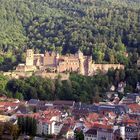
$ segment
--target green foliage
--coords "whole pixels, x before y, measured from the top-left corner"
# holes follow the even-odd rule
[[[97,0],[92,3],[92,0],[88,2],[72,0],[33,0],[20,0],[20,2],[15,0],[1,0],[0,3],[0,64],[0,70],[8,70],[15,67],[19,62],[23,62],[23,58],[22,53],[27,47],[33,48],[37,51],[45,52],[43,50],[56,50],[63,53],[75,53],[79,48],[86,54],[92,55],[96,63],[119,63],[128,64],[128,58],[126,58],[125,53],[126,49],[130,50],[136,48],[138,53],[140,43],[139,41],[140,37],[139,32],[139,22],[140,4],[139,0]]]
[[[35,136],[37,128],[36,124],[37,126],[37,124],[36,120],[34,118],[26,117],[18,117],[18,125],[20,129],[20,131],[23,135],[25,133],[32,136]]]
[[[4,135],[6,131],[7,136],[8,135],[13,136],[13,140],[16,140],[18,137],[19,132],[19,128],[17,124],[12,124],[11,122],[7,122],[1,125],[1,133]]]
[[[16,92],[15,97],[16,99],[23,100],[23,96],[22,93]]]
[[[14,79],[10,80],[1,75],[2,79],[3,80],[0,80],[2,86],[1,87],[2,93],[7,95],[9,97],[17,98],[21,100],[30,100],[31,98],[43,100],[54,100],[58,99],[63,100],[72,100],[85,102],[87,103],[98,102],[103,100],[107,91],[109,91],[111,86],[113,85],[117,88],[119,82],[124,82],[126,81],[125,93],[130,92],[136,92],[136,85],[140,78],[140,71],[137,69],[114,70],[110,69],[106,75],[99,74],[92,77],[89,77],[76,74],[71,74],[69,80],[61,81],[61,77],[59,77],[55,80],[51,80],[51,79],[32,76],[33,77],[22,79]]]
[[[1,74],[0,75],[0,92],[4,92],[5,91],[8,80],[9,79]]]
[[[75,139],[78,140],[84,140],[84,135],[82,131],[78,132],[80,131],[76,131],[75,134]]]

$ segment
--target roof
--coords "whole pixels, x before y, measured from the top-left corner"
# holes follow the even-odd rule
[[[130,93],[132,94],[127,94],[127,98],[129,98],[135,100],[136,100],[137,96],[139,96],[140,98],[140,94],[138,93]]]
[[[31,114],[16,114],[17,117],[26,117],[37,118],[35,119],[39,118],[40,114],[39,116],[39,113],[35,113]]]
[[[115,117],[116,117],[116,114],[112,112],[109,112],[110,116]]]
[[[135,112],[140,113],[140,105],[138,104],[131,104],[127,106],[129,107],[127,108],[131,109],[132,112]]]
[[[37,106],[45,106],[46,102],[44,101],[38,101],[37,104]]]
[[[75,102],[76,101],[71,101],[61,100],[57,100],[52,103],[55,105],[64,105],[73,106]]]
[[[99,116],[99,114],[95,113],[90,113],[87,117],[88,120],[94,121],[98,120]]]
[[[118,114],[127,113],[128,109],[129,108],[125,105],[100,105],[99,107],[99,111],[113,111],[113,112]]]
[[[85,132],[85,134],[96,135],[97,135],[97,129],[89,129],[89,130]]]
[[[122,120],[122,123],[125,124],[138,124],[138,121],[134,119],[128,119],[130,118]]]
[[[75,115],[82,116],[80,115],[84,116],[88,115],[89,111],[86,109],[73,109],[72,112],[73,115]]]
[[[98,108],[99,106],[94,104],[90,105],[92,104],[89,105],[84,103],[79,102],[74,104],[74,109],[78,109],[79,111],[79,109],[86,110],[90,112],[98,112]]]
[[[8,102],[4,101],[6,102],[0,102],[0,107],[4,107],[5,108],[10,106],[11,107],[15,107],[19,106],[20,103]]]
[[[17,112],[19,112],[23,114],[27,114],[30,110],[29,107],[24,106],[20,106],[17,108]]]
[[[97,128],[101,130],[104,130],[113,131],[112,128],[112,126],[111,125],[107,125],[98,123],[94,123],[93,128]]]
[[[61,131],[60,132],[61,135],[64,135],[71,129],[69,124],[64,124],[62,127]]]
[[[39,101],[38,99],[30,99],[28,102],[28,104],[36,105]]]

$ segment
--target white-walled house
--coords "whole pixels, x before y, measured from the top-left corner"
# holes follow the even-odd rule
[[[51,134],[51,123],[49,121],[45,120],[39,120],[37,124],[37,134],[42,135],[46,135]]]
[[[59,122],[52,122],[52,134],[57,135],[59,134],[63,126],[63,123]]]
[[[113,140],[114,138],[113,130],[111,129],[98,129],[97,134],[97,136],[98,140]]]
[[[84,136],[84,140],[97,140],[97,130],[95,129],[90,129],[86,132],[85,132]]]
[[[113,130],[111,129],[97,128],[94,128],[90,129],[86,132],[84,134],[84,140],[113,140],[114,138]]]
[[[60,123],[58,122],[60,122],[60,118],[61,114],[60,116],[61,113],[56,111],[45,111],[47,112],[43,112],[40,117],[37,121],[37,134],[42,135],[54,134],[57,135],[60,131],[63,125]],[[61,125],[58,125],[59,123]]]

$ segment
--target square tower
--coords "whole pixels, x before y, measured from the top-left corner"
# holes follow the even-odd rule
[[[32,49],[28,49],[26,53],[26,66],[33,66],[34,64],[34,53]]]

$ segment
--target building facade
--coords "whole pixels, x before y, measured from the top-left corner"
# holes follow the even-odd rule
[[[91,56],[84,56],[82,52],[80,51],[79,50],[76,54],[62,55],[57,54],[59,53],[51,52],[45,52],[45,54],[34,54],[34,52],[32,49],[28,49],[26,53],[26,63],[24,64],[19,64],[16,69],[16,71],[43,71],[55,73],[74,72],[76,72],[83,75],[90,76],[91,76],[95,74],[99,71],[101,71],[105,73],[111,68],[116,69],[124,69],[124,65],[118,64],[94,64]]]
[[[91,128],[93,129],[89,129],[86,133],[85,131],[84,138],[86,140],[113,140],[114,139],[113,130],[112,129],[108,129],[96,128]]]

